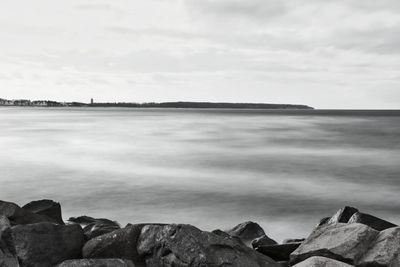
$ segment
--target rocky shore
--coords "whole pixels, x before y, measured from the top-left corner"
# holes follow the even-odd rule
[[[216,267],[234,266],[239,267],[277,267],[282,266],[311,267],[318,266],[339,267],[354,266],[365,267],[400,266],[400,227],[390,222],[362,212],[352,207],[344,207],[331,216],[321,219],[309,236],[303,239],[287,239],[280,244],[267,236],[262,228],[255,222],[244,222],[229,230],[215,230],[211,232],[203,231],[191,225],[147,223],[141,224],[131,224],[121,227],[117,222],[107,219],[84,216],[70,218],[64,223],[60,204],[51,200],[40,200],[31,202],[21,207],[14,203],[4,201],[0,201],[0,267],[53,267],[79,267],[83,266],[104,267],[201,267],[205,266]]]

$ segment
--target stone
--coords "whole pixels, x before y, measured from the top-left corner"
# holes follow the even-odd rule
[[[68,222],[71,223],[80,224],[83,229],[86,240],[89,240],[95,237],[111,232],[122,228],[120,226],[117,222],[102,218],[94,218],[87,216],[81,216],[79,217],[73,217],[69,218]]]
[[[12,242],[11,236],[10,223],[6,216],[1,215],[0,218],[0,266],[9,267],[18,267],[19,265],[16,255],[13,243]]]
[[[283,240],[282,244],[283,242],[283,244],[294,243],[301,243],[306,239],[304,238],[301,238],[297,239],[287,239]]]
[[[56,266],[59,267],[135,267],[135,266],[132,261],[128,260],[118,259],[77,259],[75,260],[69,260],[65,261],[58,265]]]
[[[311,257],[295,265],[292,266],[295,267],[351,267],[354,265],[350,265],[343,262],[328,258],[324,257],[314,256],[315,257]]]
[[[346,206],[345,207],[339,210],[331,217],[327,223],[328,224],[343,223],[347,223],[354,213],[358,212],[357,208]]]
[[[357,260],[355,265],[361,267],[373,267],[377,266],[396,267],[400,266],[400,227],[396,227],[394,228],[390,228],[380,232],[376,238],[371,244],[368,250],[362,257]]]
[[[382,231],[387,229],[390,228],[398,226],[392,223],[376,217],[371,215],[358,212],[355,212],[349,220],[348,223],[359,223],[367,225],[372,228],[378,231]]]
[[[294,251],[299,247],[301,243],[289,243],[285,244],[280,244],[263,246],[257,247],[256,250],[257,251],[271,258],[276,261],[289,261],[290,258],[290,254]]]
[[[321,219],[320,218],[319,224],[318,222],[317,227],[319,226],[326,225],[329,221],[331,218],[332,217],[325,217]]]
[[[247,221],[236,226],[230,230],[226,231],[229,235],[238,237],[245,245],[252,248],[252,242],[253,240],[261,237],[266,235],[264,231],[259,224],[255,223],[256,222]]]
[[[290,256],[290,261],[292,265],[305,260],[310,257],[315,256],[320,256],[334,259],[348,263],[353,264],[354,260],[360,257],[367,249],[369,245],[375,238],[379,232],[365,225],[357,223],[349,224],[338,223],[338,224],[329,225],[316,228],[311,234]]]
[[[58,223],[60,224],[64,224],[62,217],[61,207],[60,203],[55,202],[52,200],[45,199],[43,200],[33,201],[23,206],[22,208],[31,212],[39,215],[43,215],[53,219]]]
[[[254,239],[251,244],[253,248],[256,248],[261,246],[276,245],[277,243],[276,241],[272,239],[265,235],[264,236]]]
[[[51,267],[64,261],[64,260],[80,258],[84,240],[83,231],[79,225],[61,225],[49,223],[35,223],[37,224],[18,225],[11,228],[11,232],[12,238],[18,259],[22,267]]]
[[[151,225],[144,226],[141,231],[137,247],[139,255],[144,258],[147,267],[166,267],[179,266],[190,267],[207,266],[220,267],[224,266],[239,267],[247,266],[252,267],[278,267],[280,265],[268,257],[261,254],[251,249],[229,237],[224,237],[208,232],[202,231],[192,225],[172,224],[163,226]]]

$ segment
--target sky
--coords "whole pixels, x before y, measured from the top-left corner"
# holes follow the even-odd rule
[[[15,99],[23,98],[31,99],[90,102],[90,97],[99,102],[197,101],[280,103],[306,104],[317,108],[400,109],[400,0],[214,0],[36,0],[2,0],[0,15],[0,98]]]

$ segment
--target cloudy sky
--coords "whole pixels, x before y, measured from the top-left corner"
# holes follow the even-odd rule
[[[0,15],[0,97],[12,99],[18,98],[89,101],[91,97],[98,101],[174,101],[178,100],[197,101],[252,102],[307,104],[319,108],[400,108],[400,0],[150,0],[3,0]]]

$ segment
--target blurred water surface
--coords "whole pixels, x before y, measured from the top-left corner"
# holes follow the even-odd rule
[[[62,203],[64,220],[71,216],[85,215],[115,219],[122,223],[157,222],[176,222],[193,224],[205,230],[225,229],[251,219],[261,224],[270,236],[279,240],[306,236],[320,218],[329,215],[344,205],[351,205],[400,224],[400,111],[349,111],[311,110],[297,111],[154,109],[83,108],[0,108],[0,198],[22,204],[35,199],[50,198]]]

